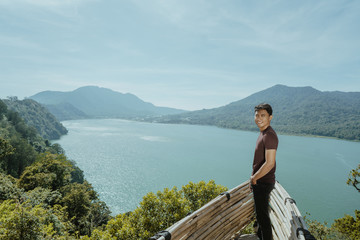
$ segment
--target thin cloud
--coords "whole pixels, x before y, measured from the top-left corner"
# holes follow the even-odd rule
[[[133,93],[147,101],[168,106],[174,103],[178,107],[185,106],[203,108],[241,99],[255,92],[279,83],[292,86],[310,85],[322,91],[324,86],[329,90],[359,89],[359,73],[357,64],[360,60],[359,32],[355,23],[360,22],[360,5],[358,1],[266,1],[189,1],[161,0],[147,1],[133,0],[129,1],[63,0],[0,0],[0,14],[2,22],[2,31],[0,35],[0,45],[2,66],[1,79],[18,83],[18,95],[29,96],[30,88],[53,90],[72,90],[85,85],[96,85],[120,91]],[[1,96],[15,91],[12,86],[1,83]]]
[[[72,6],[77,5],[91,1],[96,1],[94,0],[0,0],[0,5],[5,6],[10,6],[31,5],[50,8],[65,6]]]

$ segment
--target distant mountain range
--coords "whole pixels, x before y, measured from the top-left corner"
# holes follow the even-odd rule
[[[30,97],[31,98],[46,106],[53,115],[60,121],[73,119],[94,118],[120,118],[141,120],[142,118],[173,114],[184,113],[184,110],[164,107],[159,107],[147,102],[145,102],[133,94],[127,93],[125,94],[108,89],[94,86],[85,86],[70,92],[48,91],[41,92]]]
[[[59,120],[90,118],[120,118],[163,123],[183,123],[188,124],[211,125],[227,128],[243,130],[258,131],[254,121],[254,106],[263,102],[271,104],[274,110],[272,124],[278,133],[288,134],[321,136],[360,141],[360,92],[322,92],[311,87],[290,87],[282,85],[276,85],[272,87],[253,94],[243,99],[218,108],[187,112],[183,110],[155,106],[140,99],[131,93],[123,94],[109,89],[91,86],[83,87],[70,92],[47,91],[38,93],[30,98],[35,100],[46,106],[53,115]]]
[[[271,125],[280,133],[302,135],[311,135],[331,137],[353,140],[360,140],[360,92],[322,92],[310,87],[290,87],[282,85],[276,85],[272,87],[254,94],[239,101],[234,102],[222,107],[189,112],[185,113],[157,118],[153,118],[152,121],[164,123],[183,123],[192,124],[213,125],[226,128],[245,130],[258,131],[257,127],[254,122],[254,106],[260,103],[266,102],[272,105],[274,111]]]

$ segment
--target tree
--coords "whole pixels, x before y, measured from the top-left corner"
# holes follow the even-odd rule
[[[5,138],[0,137],[0,163],[2,162],[2,158],[3,159],[7,156],[12,155],[10,154],[14,154],[15,148],[9,143],[10,142],[4,139]]]
[[[47,188],[52,190],[56,190],[70,183],[71,179],[71,173],[73,170],[71,165],[64,155],[61,155],[46,153],[42,154],[39,154],[37,161],[32,165],[26,168],[20,177],[19,182],[19,186],[27,191],[34,189],[37,187]]]
[[[56,143],[51,145],[47,139],[45,142],[46,143],[46,147],[47,147],[51,148],[49,149],[51,153],[58,154],[65,154],[65,152],[63,148],[62,148],[60,144]]]
[[[344,234],[350,238],[352,240],[360,239],[360,212],[359,210],[355,210],[355,219],[354,217],[349,215],[345,215],[343,218],[337,219],[336,219],[334,224],[333,225],[334,228],[338,231]],[[357,168],[350,171],[349,178],[347,181],[347,185],[352,185],[360,194],[359,184],[359,180],[360,174],[359,169],[360,171],[360,163]]]
[[[110,220],[103,231],[99,230],[94,231],[91,239],[95,240],[106,239],[147,239],[155,234],[160,230],[164,230],[187,215],[190,212],[195,210],[205,204],[220,193],[227,190],[224,186],[218,185],[217,186],[213,180],[207,183],[203,181],[196,183],[191,182],[180,190],[175,187],[171,189],[165,188],[162,192],[158,191],[156,194],[151,192],[144,196],[140,206],[132,212],[117,215],[116,218]]]
[[[7,112],[7,107],[5,103],[0,99],[0,120],[2,120],[4,116]]]
[[[207,183],[201,181],[197,184],[192,182],[182,187],[182,191],[184,195],[185,198],[190,201],[190,205],[191,211],[195,211],[196,210],[217,196],[221,193],[226,191],[228,189],[227,188],[220,185],[216,185],[214,180],[211,180]]]
[[[19,177],[27,166],[29,166],[35,161],[36,157],[36,152],[33,147],[29,144],[27,140],[16,135],[13,135],[8,141],[15,150],[14,150],[13,154],[11,154],[5,157],[4,160],[3,168],[6,173],[11,175],[14,177]]]
[[[83,184],[75,183],[70,184],[62,188],[62,193],[63,197],[61,203],[66,209],[68,215],[71,222],[75,227],[75,233],[81,235],[90,235],[93,230],[98,227],[108,222],[110,218],[110,212],[108,208],[105,203],[99,200],[97,194],[89,183],[85,181]]]
[[[75,229],[77,231],[82,235],[89,234],[88,228],[86,223],[87,221],[87,217],[89,213],[91,204],[91,199],[87,190],[85,186],[77,183],[73,183],[64,187],[63,192],[63,197],[61,201],[61,204],[66,207],[66,210],[72,223],[76,226]]]
[[[19,198],[23,195],[24,191],[16,186],[16,179],[9,175],[8,176],[2,173],[0,173],[0,201],[11,199],[21,199]]]
[[[46,208],[50,208],[56,205],[57,204],[59,204],[62,197],[61,193],[57,190],[53,191],[52,190],[40,187],[35,188],[35,189],[28,191],[24,194],[23,195],[26,200],[30,203],[35,206],[35,205],[39,205],[42,207]]]
[[[71,165],[72,165],[73,171],[71,173],[71,181],[72,183],[76,182],[81,184],[84,183],[84,176],[83,172],[77,165],[75,161],[70,161]]]
[[[349,177],[347,181],[348,186],[349,185],[352,185],[356,190],[360,192],[360,179],[359,181],[360,175],[360,163],[357,168],[352,170],[351,171],[349,175]]]
[[[61,239],[58,237],[63,236],[67,239],[69,239],[69,235],[66,231],[66,227],[68,226],[62,213],[61,208],[58,207],[49,209],[42,208],[40,205],[33,205],[28,202],[19,203],[13,200],[6,200],[0,204],[0,239],[9,240],[20,240],[55,239]]]
[[[349,215],[345,215],[343,218],[335,219],[333,224],[332,224],[331,228],[328,228],[326,223],[322,224],[316,221],[305,218],[306,221],[309,227],[310,232],[312,232],[317,239],[331,240],[334,239],[345,239],[356,240],[360,239],[360,211],[355,209],[355,218]],[[348,185],[352,185],[355,189],[359,191],[359,174],[360,165],[355,169],[351,170],[347,183]]]
[[[360,239],[360,212],[359,210],[355,210],[355,219],[354,217],[346,214],[344,218],[336,219],[334,224],[333,225],[335,229],[349,237],[352,240],[356,240]]]

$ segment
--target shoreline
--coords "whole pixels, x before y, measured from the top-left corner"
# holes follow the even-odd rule
[[[256,130],[247,129],[235,128],[231,128],[208,124],[196,124],[181,122],[176,123],[164,122],[151,121],[147,121],[143,119],[137,119],[117,118],[104,118],[99,117],[95,118],[89,118],[73,119],[58,121],[61,123],[66,121],[70,121],[89,120],[120,120],[137,122],[141,122],[157,124],[169,124],[174,125],[172,124],[186,125],[207,126],[215,127],[223,129],[236,130],[240,131],[253,132],[259,132]],[[306,137],[307,137],[330,139],[338,140],[352,142],[360,142],[360,140],[353,140],[344,138],[340,138],[332,136],[327,136],[308,134],[303,134],[289,133],[285,131],[276,130],[276,124],[275,126],[271,125],[276,131],[279,135]]]

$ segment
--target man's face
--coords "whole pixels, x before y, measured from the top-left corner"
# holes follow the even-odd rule
[[[262,110],[255,111],[255,122],[260,130],[261,131],[265,130],[269,125],[270,127],[270,122],[272,118],[272,114],[271,117],[268,112],[264,109],[260,109]]]

